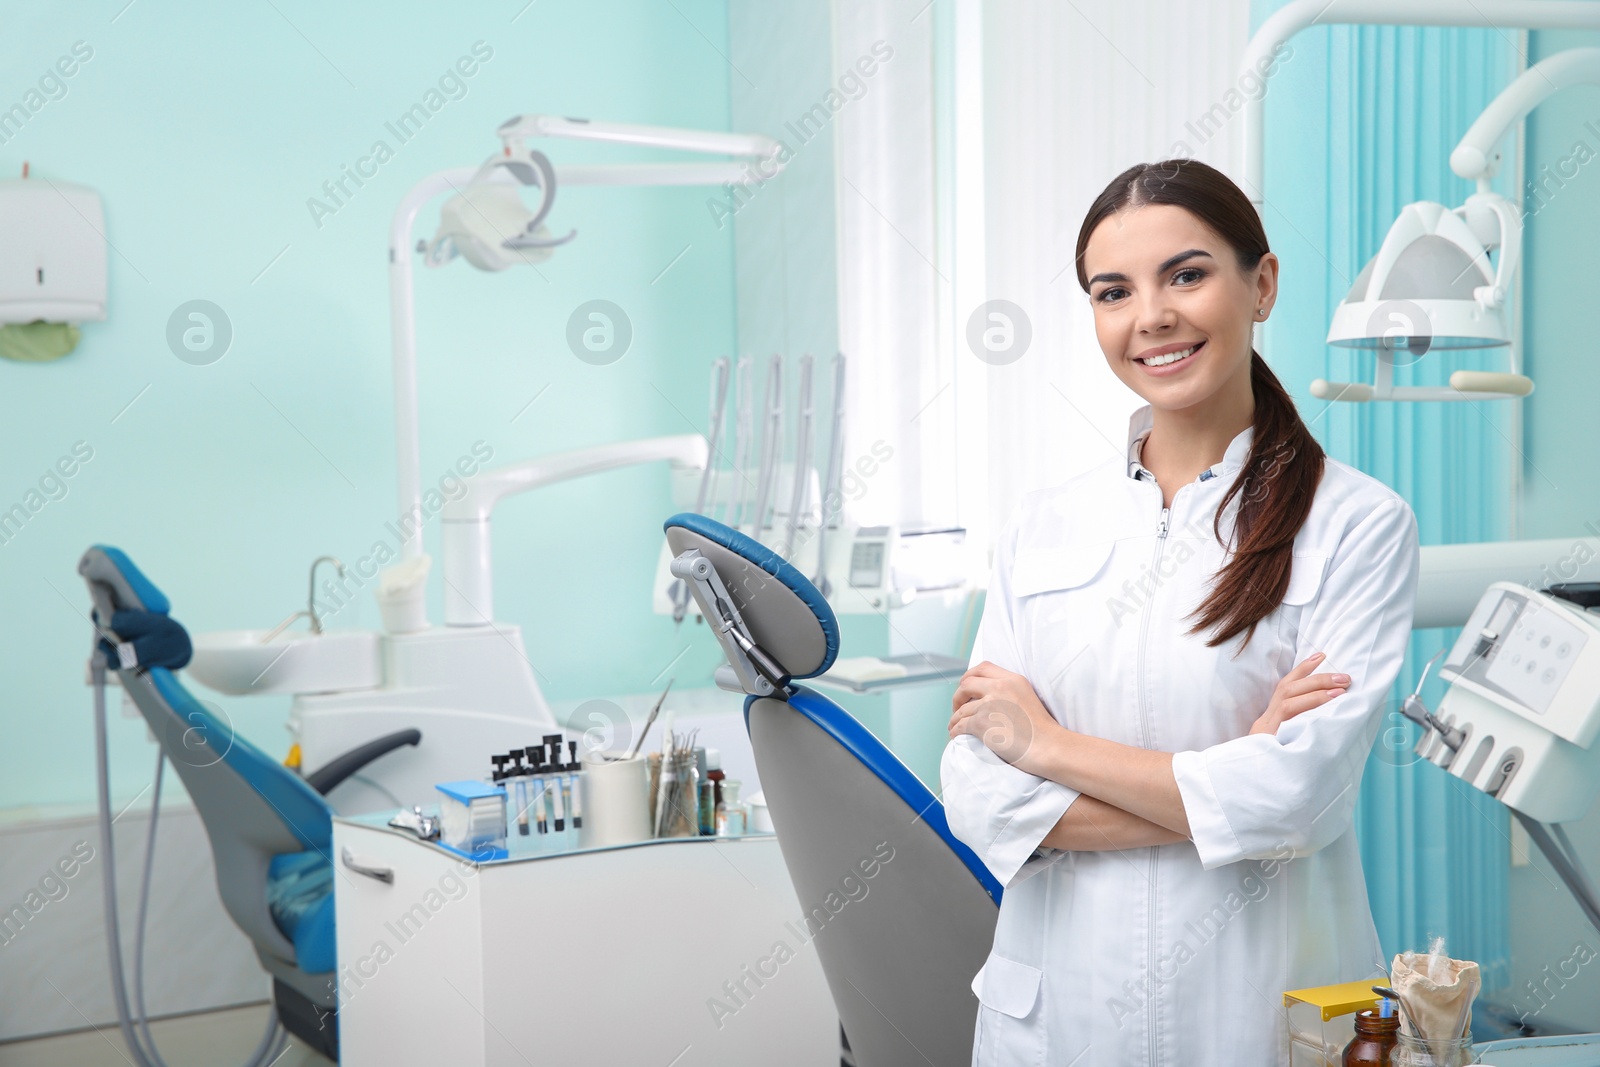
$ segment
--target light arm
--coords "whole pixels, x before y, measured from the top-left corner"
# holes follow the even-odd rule
[[[675,472],[693,473],[703,470],[709,459],[706,439],[695,433],[608,444],[545,456],[477,474],[466,481],[466,490],[458,499],[445,503],[442,513],[443,553],[447,625],[468,626],[485,625],[493,621],[491,519],[493,510],[503,498],[554,483],[622,467],[668,460]]]
[[[502,124],[495,133],[507,143],[535,137],[553,137],[624,144],[757,159],[769,159],[776,156],[782,146],[772,138],[757,134],[745,134],[629,124],[533,114],[516,116]]]

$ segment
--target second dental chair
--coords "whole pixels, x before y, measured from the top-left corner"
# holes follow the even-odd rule
[[[102,851],[111,865],[103,685],[106,672],[114,670],[182,780],[210,838],[221,901],[232,920],[251,941],[262,966],[272,976],[274,1008],[283,1028],[329,1058],[338,1060],[336,1017],[337,996],[331,848],[332,810],[323,795],[384,753],[421,741],[419,730],[398,731],[357,748],[304,779],[234,733],[182,685],[177,673],[191,655],[188,634],[169,615],[169,600],[119,549],[96,545],[85,552],[78,566],[93,599],[97,641],[92,669],[97,683],[97,746],[101,794]],[[108,878],[108,917],[114,989],[125,1039],[141,1064],[154,1059],[141,1043],[150,1039],[140,1017],[142,1036],[132,1031],[122,973],[113,878]],[[273,1045],[265,1038],[256,1058],[269,1059]]]
[[[716,673],[719,687],[746,693],[745,716],[763,789],[784,857],[857,1067],[963,1067],[970,1062],[978,1004],[969,986],[991,948],[1002,888],[971,850],[951,835],[941,803],[882,743],[838,704],[793,680],[819,676],[834,663],[840,635],[834,612],[816,588],[791,565],[759,542],[699,514],[679,514],[665,522],[674,576],[685,581],[729,659]]]

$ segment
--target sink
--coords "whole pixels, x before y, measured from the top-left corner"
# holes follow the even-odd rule
[[[382,681],[382,661],[379,635],[368,630],[325,631],[320,634],[287,631],[264,643],[267,630],[239,630],[198,634],[193,639],[194,653],[185,673],[211,689],[228,694],[311,693],[365,689],[379,686]]]

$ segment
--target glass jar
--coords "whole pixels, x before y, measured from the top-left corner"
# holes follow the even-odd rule
[[[1370,1009],[1357,1013],[1354,1019],[1354,1037],[1344,1050],[1342,1058],[1342,1067],[1392,1067],[1392,1054],[1398,1038],[1399,1019],[1397,1015],[1381,1016]]]
[[[746,812],[744,806],[739,800],[740,782],[734,779],[724,779],[722,783],[722,802],[716,806],[716,815],[717,837],[735,837],[743,835],[746,831]]]
[[[1391,1057],[1392,1067],[1464,1067],[1479,1063],[1470,1034],[1453,1041],[1425,1042],[1409,1032],[1403,1031],[1399,1034],[1399,1041]]]

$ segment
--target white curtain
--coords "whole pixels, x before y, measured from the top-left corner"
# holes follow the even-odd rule
[[[987,274],[990,292],[1019,304],[1033,320],[1033,347],[1016,363],[988,371],[990,450],[986,506],[991,527],[1004,519],[1024,492],[1063,480],[1125,449],[1128,414],[1141,403],[1110,372],[1095,337],[1089,302],[1078,283],[1073,259],[1079,228],[1090,204],[1112,177],[1133,164],[1187,155],[1232,173],[1241,126],[1238,66],[1249,35],[1249,0],[1177,5],[1149,0],[1133,3],[1098,0],[1004,2],[986,5],[984,52],[987,179]]]
[[[1079,224],[1093,199],[1112,177],[1134,163],[1189,155],[1235,175],[1243,98],[1259,86],[1239,82],[1238,64],[1249,35],[1249,0],[1174,5],[1156,0],[956,0],[865,3],[835,0],[835,70],[882,38],[896,49],[883,78],[839,116],[836,145],[840,343],[852,357],[851,454],[883,439],[895,455],[863,498],[864,517],[909,524],[960,521],[984,544],[1025,492],[1059,482],[1122,450],[1136,397],[1113,377],[1096,342],[1087,298],[1077,284],[1073,256]],[[979,359],[967,344],[968,322],[980,304],[999,298],[1020,307],[1032,332],[1028,350],[1006,366]]]
[[[835,154],[839,327],[841,348],[848,361],[845,463],[857,472],[850,507],[858,522],[912,525],[953,520],[952,504],[935,488],[931,498],[922,472],[947,467],[952,408],[935,400],[948,385],[950,358],[940,308],[948,298],[950,270],[940,239],[941,218],[937,177],[935,51],[941,14],[925,0],[833,0],[833,69],[838,73],[873,69],[858,99],[849,100],[836,119]]]

